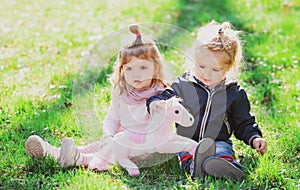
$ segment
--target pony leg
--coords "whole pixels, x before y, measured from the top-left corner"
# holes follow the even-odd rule
[[[138,176],[140,173],[138,168],[136,164],[135,164],[128,158],[121,158],[123,159],[119,159],[117,160],[120,165],[127,170],[130,176]]]
[[[108,163],[108,161],[101,158],[96,155],[95,155],[91,162],[89,164],[89,168],[93,170],[94,169],[98,170],[99,171],[109,170],[111,168],[110,163],[109,161]]]
[[[194,152],[197,145],[197,142],[193,140],[182,136],[176,135],[175,135],[171,138],[165,143],[156,147],[156,150],[160,153],[176,153],[186,151],[190,152],[193,156],[194,154]]]
[[[117,162],[121,165],[121,167],[125,168],[128,172],[130,176],[138,176],[140,173],[138,168],[136,164],[132,162],[129,158],[129,149],[117,143],[115,143],[114,146],[113,151],[116,155],[115,154]]]

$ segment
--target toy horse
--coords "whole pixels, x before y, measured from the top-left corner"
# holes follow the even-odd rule
[[[138,132],[127,130],[117,133],[114,137],[114,142],[112,150],[115,159],[122,167],[126,169],[131,176],[139,175],[139,170],[137,165],[130,160],[130,158],[142,156],[151,154],[155,152],[162,153],[176,153],[184,151],[188,151],[194,154],[194,151],[197,144],[196,142],[190,139],[176,134],[174,126],[174,123],[177,123],[183,126],[188,127],[192,125],[194,121],[193,117],[180,103],[180,98],[172,98],[170,99],[157,101],[154,110],[152,110],[152,116],[150,121],[148,125],[144,128],[143,132],[140,131]]]

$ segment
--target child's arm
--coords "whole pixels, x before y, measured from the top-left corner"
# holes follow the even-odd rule
[[[251,146],[256,149],[259,145],[255,147],[254,147],[253,143],[255,139],[262,139],[262,133],[258,125],[255,120],[255,117],[250,114],[250,103],[247,96],[246,92],[242,89],[238,89],[240,90],[237,93],[237,97],[234,102],[231,106],[231,110],[228,114],[228,120],[230,124],[234,131],[234,135],[238,138],[236,139],[242,140],[247,144]]]
[[[103,132],[104,130],[105,135],[111,136],[111,137],[115,135],[118,131],[120,127],[120,121],[117,108],[118,106],[117,100],[113,99],[112,99],[108,112],[104,121]]]

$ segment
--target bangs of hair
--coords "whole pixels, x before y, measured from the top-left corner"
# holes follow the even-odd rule
[[[117,62],[115,66],[114,73],[112,74],[111,81],[114,89],[118,88],[119,94],[123,93],[125,90],[127,94],[128,93],[127,91],[125,78],[123,72],[123,66],[130,62],[132,58],[133,57],[137,57],[136,58],[149,60],[153,62],[155,68],[155,72],[152,80],[152,84],[151,85],[162,83],[163,85],[163,81],[164,75],[163,77],[162,61],[161,57],[156,45],[153,43],[143,43],[145,44],[141,44],[126,48],[120,50]]]

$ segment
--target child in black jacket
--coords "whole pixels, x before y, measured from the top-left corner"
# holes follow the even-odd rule
[[[149,111],[154,110],[157,105],[155,100],[165,100],[175,96],[181,97],[183,101],[182,103],[193,115],[195,119],[193,126],[188,128],[177,125],[177,132],[178,134],[192,139],[199,142],[194,158],[187,152],[183,152],[179,153],[179,160],[182,168],[191,173],[193,178],[207,174],[217,177],[228,178],[236,181],[243,177],[242,167],[234,158],[234,151],[230,138],[232,134],[238,139],[249,145],[262,155],[267,151],[267,143],[262,137],[262,133],[250,112],[250,104],[246,92],[238,84],[235,80],[236,72],[242,58],[241,45],[238,35],[239,32],[232,29],[230,23],[226,22],[219,24],[214,21],[199,29],[198,37],[194,44],[194,53],[192,56],[195,61],[192,69],[174,82],[170,88],[159,94],[148,99],[147,104]]]

